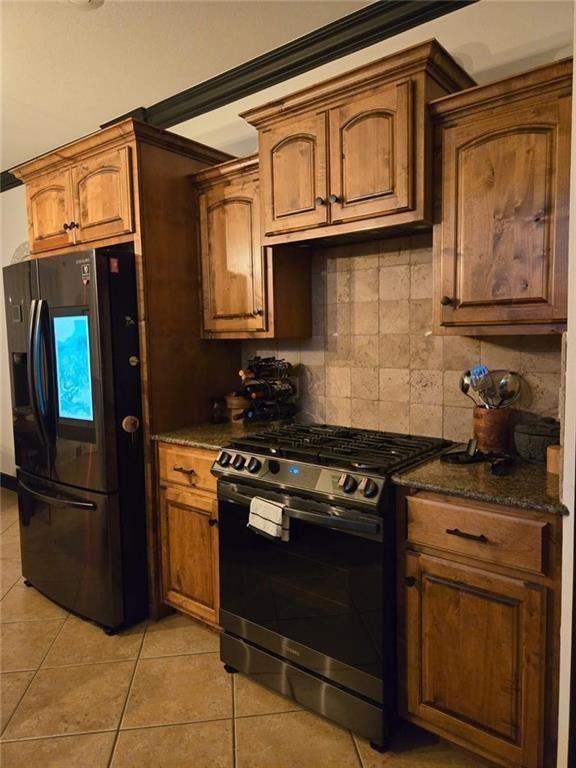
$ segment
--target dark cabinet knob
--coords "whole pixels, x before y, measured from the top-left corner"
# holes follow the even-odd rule
[[[339,202],[340,202],[340,198],[337,195],[331,194],[328,199],[329,199],[329,202],[333,204]]]
[[[416,578],[414,577],[406,577],[404,581],[405,581],[405,585],[408,587],[412,587],[416,585]]]
[[[66,231],[73,228],[67,223],[64,223],[63,228]]]
[[[255,309],[252,314],[253,314],[254,317],[262,316],[263,314],[263,309],[261,308],[257,308],[259,309]]]
[[[323,198],[319,196],[315,198],[315,204],[319,206],[326,205],[326,200]]]
[[[215,519],[210,519],[209,521],[209,525],[210,527],[214,527],[214,526],[218,525],[218,521]]]
[[[446,306],[453,304],[454,302],[453,298],[445,295],[441,297],[440,301],[441,305]]]

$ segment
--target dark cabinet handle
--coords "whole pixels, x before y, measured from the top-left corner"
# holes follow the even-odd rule
[[[454,302],[453,298],[445,295],[441,297],[440,301],[441,305],[446,306],[453,304]]]
[[[456,528],[454,529],[446,529],[447,534],[456,536],[462,538],[482,543],[487,543],[488,541],[487,537],[483,534],[479,535],[472,534],[461,531]]]
[[[330,203],[335,203],[340,202],[340,198],[336,195],[332,194],[328,198]]]
[[[195,470],[190,468],[186,468],[181,466],[173,466],[173,471],[181,473],[189,476],[195,474]]]
[[[315,198],[315,204],[319,206],[326,205],[326,200],[323,198],[319,196]]]
[[[64,223],[63,228],[66,231],[73,228],[67,223]]]
[[[209,522],[209,526],[212,527],[216,526],[218,525],[218,521],[215,519],[210,519]]]
[[[73,221],[68,224],[69,223],[64,223],[63,228],[65,231],[70,230],[77,229],[79,228],[79,224]]]
[[[404,580],[406,586],[408,587],[412,587],[416,585],[416,578],[414,577],[406,577]]]

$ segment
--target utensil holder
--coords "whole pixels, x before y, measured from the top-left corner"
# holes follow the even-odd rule
[[[508,451],[510,446],[510,424],[511,414],[510,409],[506,408],[498,409],[491,409],[475,406],[473,410],[473,432],[474,438],[478,441],[477,448],[483,452],[498,451]]]

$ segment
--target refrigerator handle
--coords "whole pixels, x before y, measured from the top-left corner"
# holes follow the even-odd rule
[[[29,395],[32,412],[34,416],[41,441],[47,446],[47,435],[46,435],[38,401],[37,379],[38,380],[37,332],[39,324],[39,300],[32,299],[30,307],[30,319],[28,343],[28,363],[27,367]]]
[[[36,490],[30,487],[20,480],[19,484],[21,488],[35,498],[50,504],[63,506],[92,511],[97,509],[96,504],[89,502],[79,501],[58,496],[53,496]]]
[[[37,374],[36,380],[39,399],[44,407],[39,407],[44,433],[48,442],[55,442],[55,417],[54,369],[52,355],[52,348],[49,342],[49,323],[48,304],[46,300],[39,298],[37,308],[37,328],[35,342],[37,351],[36,356]],[[44,391],[44,382],[40,368],[43,350],[45,354],[47,369],[45,380],[47,391]]]

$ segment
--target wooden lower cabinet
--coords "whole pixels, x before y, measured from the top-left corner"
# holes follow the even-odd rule
[[[408,709],[410,713],[467,742],[514,765],[536,768],[541,767],[546,636],[546,588],[426,555],[411,554],[407,558],[406,640]]]
[[[551,768],[556,762],[561,544],[561,518],[555,515],[421,492],[400,495],[398,509],[399,667],[400,671],[399,704],[401,715],[416,724],[508,768]]]
[[[160,444],[158,451],[159,477],[158,516],[161,559],[161,584],[162,598],[165,603],[213,626],[218,626],[219,594],[218,523],[218,505],[215,492],[197,489],[190,483],[190,475],[183,475],[181,481],[166,482],[166,467],[186,465],[186,469],[199,476],[203,468],[213,461],[216,454],[210,451]]]

